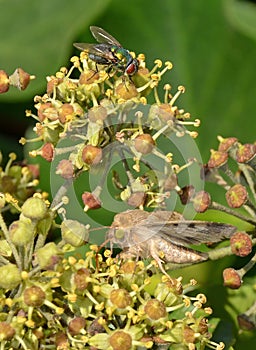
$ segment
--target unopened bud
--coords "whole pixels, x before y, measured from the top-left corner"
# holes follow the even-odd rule
[[[226,192],[226,198],[228,205],[232,208],[238,208],[242,206],[247,200],[247,196],[248,196],[246,188],[242,185],[241,184],[237,184],[233,186]]]
[[[230,268],[226,268],[225,270],[224,268],[223,274],[224,286],[228,287],[232,289],[237,289],[241,287],[242,282],[241,278],[239,274],[236,269]]]
[[[155,141],[154,140],[150,134],[142,134],[140,135],[139,135],[135,138],[134,143],[135,149],[139,152],[143,154],[147,154],[151,153],[155,145]]]
[[[230,240],[231,249],[233,254],[238,255],[236,256],[244,257],[250,254],[252,250],[252,242],[251,238],[247,233],[241,232],[235,232],[237,233],[233,234]]]

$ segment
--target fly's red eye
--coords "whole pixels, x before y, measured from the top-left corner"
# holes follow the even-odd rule
[[[126,69],[126,73],[129,75],[134,75],[132,74],[136,73],[137,69],[137,66],[133,63],[131,63]]]

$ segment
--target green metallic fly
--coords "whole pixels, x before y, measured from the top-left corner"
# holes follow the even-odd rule
[[[133,58],[129,51],[123,48],[119,42],[112,36],[100,27],[95,26],[91,26],[90,29],[92,34],[99,44],[85,43],[74,43],[73,45],[77,48],[82,51],[88,51],[88,57],[92,60],[97,64],[105,65],[109,67],[108,70],[109,71],[114,68],[130,76],[134,75],[138,70],[138,63],[137,59]]]

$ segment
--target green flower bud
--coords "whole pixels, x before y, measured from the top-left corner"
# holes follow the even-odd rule
[[[144,308],[145,313],[147,314],[149,318],[153,320],[157,320],[166,316],[167,315],[166,308],[163,302],[160,301],[156,299],[150,299],[146,304]]]
[[[33,197],[26,200],[22,207],[22,214],[32,220],[38,220],[38,221],[44,218],[47,212],[47,207],[44,200],[40,198],[36,197]]]
[[[17,287],[20,284],[21,280],[21,275],[19,270],[16,265],[12,264],[6,264],[8,265],[1,266],[0,269],[0,288],[9,289],[13,289]]]
[[[131,335],[121,330],[117,330],[119,331],[115,331],[110,337],[109,340],[109,344],[112,346],[113,350],[128,350],[132,348],[132,339]]]
[[[150,134],[141,134],[135,138],[134,145],[136,150],[141,153],[143,154],[147,154],[151,153],[155,145],[155,141],[154,140]]]
[[[67,243],[75,247],[78,247],[85,244],[85,242],[87,242],[89,238],[89,230],[82,224],[75,220],[64,220],[61,224],[61,229],[62,239]]]
[[[56,264],[58,263],[61,258],[61,252],[57,247],[55,243],[51,242],[49,243],[48,243],[44,246],[36,251],[36,256],[39,264],[42,269],[53,269]]]
[[[127,307],[132,304],[132,299],[129,293],[126,289],[114,289],[116,290],[112,290],[110,294],[110,300],[112,303],[114,305],[118,307],[123,309]]]
[[[31,222],[30,220],[22,221],[24,220],[17,220],[12,223],[9,228],[10,236],[11,239],[13,243],[17,246],[24,246],[30,242],[34,239],[34,226]]]

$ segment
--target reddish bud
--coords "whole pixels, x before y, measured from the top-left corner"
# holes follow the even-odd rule
[[[236,144],[237,142],[237,138],[233,137],[228,137],[230,138],[220,138],[220,142],[219,144],[218,151],[224,152],[228,152],[232,146]]]
[[[91,165],[95,165],[99,163],[102,159],[102,149],[98,147],[90,145],[86,145],[83,150],[82,153],[82,159],[86,164]]]
[[[13,327],[7,322],[0,322],[0,340],[1,344],[2,342],[7,340],[11,340],[15,334],[15,331]]]
[[[236,153],[236,158],[237,162],[242,163],[246,163],[250,161],[255,155],[256,153],[256,145],[254,144],[245,144],[243,145],[239,145],[239,147]]]
[[[98,319],[94,319],[91,323],[88,328],[88,333],[92,336],[98,333],[103,333],[105,332],[105,328],[98,322]]]
[[[195,331],[194,333],[193,329],[188,326],[185,326],[183,332],[184,341],[187,343],[194,343],[196,338],[195,335]]]
[[[56,170],[56,174],[60,175],[62,178],[67,179],[72,179],[74,176],[74,168],[72,162],[69,160],[64,159],[59,162],[59,163]]]
[[[88,277],[90,277],[90,272],[88,269],[84,268],[80,268],[74,275],[74,283],[77,289],[81,291],[85,290],[87,287],[89,282]]]
[[[84,329],[86,325],[86,320],[82,317],[76,317],[70,321],[68,325],[68,329],[70,333],[72,336],[77,335],[81,332],[80,331]]]
[[[195,189],[193,185],[186,185],[188,186],[184,186],[181,190],[181,193],[179,193],[179,196],[182,204],[184,205],[188,204],[191,200],[195,193]]]
[[[51,162],[53,160],[54,154],[54,147],[52,143],[48,142],[49,143],[45,143],[42,147],[40,151],[40,154],[42,157],[43,158],[49,162]]]
[[[84,84],[87,85],[94,83],[94,81],[98,80],[99,78],[99,73],[94,71],[95,70],[89,70],[85,72],[82,72],[79,78],[79,84],[82,85]]]
[[[32,77],[31,77],[29,73],[25,72],[22,68],[17,68],[14,72],[9,78],[10,82],[10,84],[16,87],[20,90],[25,90],[29,84]]]
[[[34,307],[39,307],[43,305],[45,300],[46,295],[45,293],[40,287],[36,286],[32,286],[25,289],[23,295],[24,301],[26,305]]]
[[[85,206],[84,209],[84,211],[86,211],[90,209],[97,209],[101,207],[101,202],[96,196],[89,192],[84,192],[82,196],[82,199]]]
[[[0,70],[0,94],[3,93],[7,92],[9,89],[9,78],[8,76],[4,70]]]
[[[210,168],[218,168],[222,166],[227,163],[228,157],[228,153],[226,152],[211,150],[211,155],[207,165]]]
[[[241,287],[242,282],[241,278],[239,274],[236,269],[230,268],[226,268],[225,270],[224,268],[223,274],[224,286],[228,287],[232,289],[237,289]]]
[[[197,192],[194,196],[192,200],[194,209],[197,211],[195,212],[201,213],[205,212],[209,207],[211,204],[211,198],[209,193],[205,191],[202,190],[202,191]]]
[[[168,176],[164,181],[164,185],[163,187],[165,191],[169,191],[173,190],[177,187],[178,183],[177,180],[177,176],[176,174],[172,174]]]
[[[135,149],[139,152],[143,154],[147,154],[151,153],[155,145],[155,141],[154,140],[150,134],[141,134],[135,138],[134,143]]]
[[[72,105],[67,103],[64,103],[59,109],[58,111],[59,121],[64,124],[68,119],[71,119],[74,113],[74,109]]]
[[[247,200],[247,191],[245,187],[244,186],[240,184],[235,184],[237,185],[232,186],[226,193],[225,197],[228,204],[231,208],[238,208],[242,206]]]
[[[255,330],[256,328],[255,314],[249,315],[248,316],[245,312],[244,314],[239,314],[237,318],[238,322],[240,328],[247,331]]]
[[[146,194],[143,192],[139,192],[139,191],[131,194],[129,198],[127,200],[128,205],[135,207],[135,208],[140,206],[144,204],[146,198]]]
[[[70,348],[68,338],[66,334],[62,332],[60,332],[55,335],[55,341],[56,349],[68,349]]]
[[[56,108],[52,105],[53,104],[49,102],[47,103],[41,104],[39,108],[37,113],[40,121],[44,121],[46,118],[53,121],[58,119],[58,112]]]
[[[58,84],[62,82],[64,80],[53,76],[47,78],[48,82],[47,83],[47,88],[46,90],[48,95],[51,95],[53,92],[55,87],[59,85]]]
[[[250,254],[252,250],[252,242],[251,238],[247,233],[241,232],[237,232],[231,237],[230,242],[232,253],[238,256],[243,257],[244,257]]]

